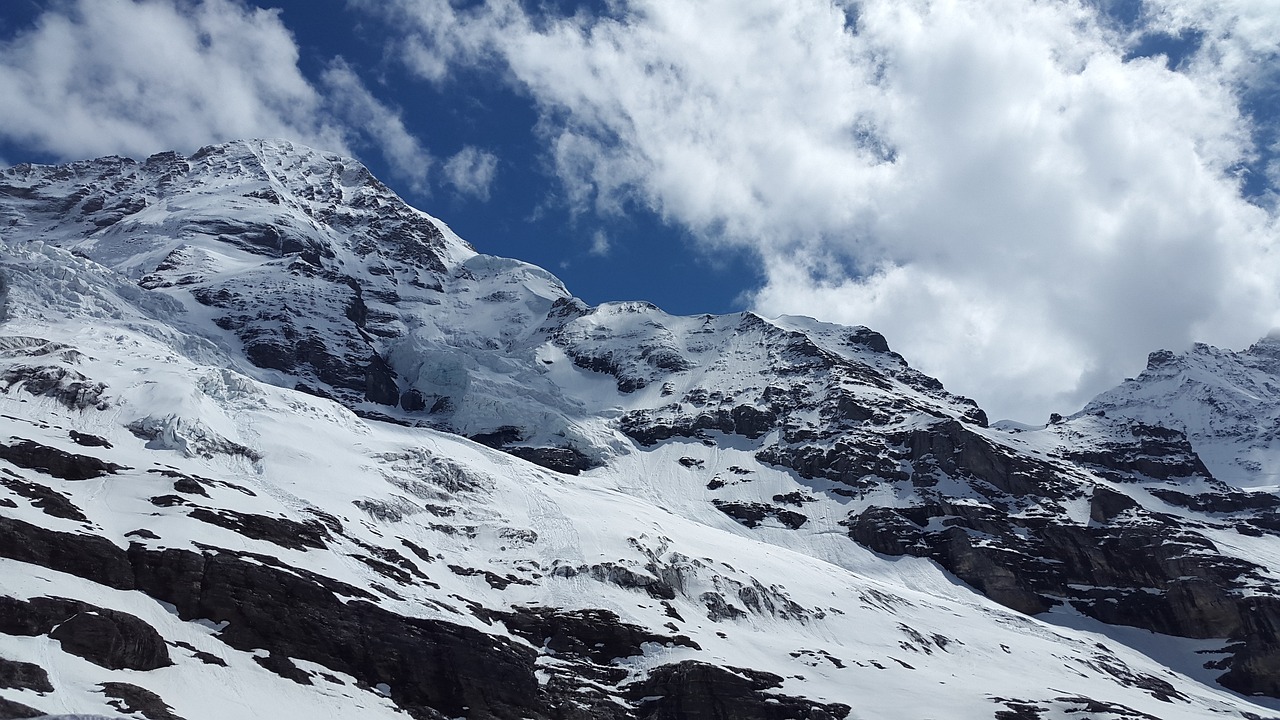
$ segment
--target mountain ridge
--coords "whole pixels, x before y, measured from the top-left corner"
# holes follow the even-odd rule
[[[191,681],[209,673],[262,705],[248,714],[391,714],[396,706],[416,717],[782,717],[1201,717],[1210,712],[1260,718],[1279,691],[1277,503],[1272,491],[1247,492],[1217,479],[1198,453],[1196,430],[1146,422],[1135,389],[1040,430],[989,429],[980,408],[908,366],[874,330],[750,314],[673,317],[644,302],[585,305],[540,267],[480,254],[433,218],[410,208],[354,161],[281,142],[254,141],[207,147],[193,155],[11,168],[0,173],[0,268],[7,280],[0,401],[6,433],[0,553],[21,627],[0,628],[1,676],[46,677],[44,684],[0,685],[4,701],[42,709],[208,717],[235,702],[225,691],[208,707],[190,701]],[[152,669],[129,670],[101,647],[79,647],[55,626],[68,613],[88,613],[149,642]],[[1073,629],[1082,618],[1161,632],[1187,676],[1111,638]]]

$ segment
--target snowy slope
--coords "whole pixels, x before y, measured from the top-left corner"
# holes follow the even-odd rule
[[[1098,586],[1051,587],[1058,534],[1085,548],[1171,517],[1214,544],[1172,564],[1178,572],[1235,582],[1214,600],[1247,623],[1268,617],[1271,568],[1280,568],[1277,537],[1161,500],[1131,468],[1110,468],[1064,435],[988,430],[980,410],[909,367],[875,332],[794,318],[671,316],[643,303],[584,306],[542,269],[477,253],[432,218],[408,208],[352,161],[279,142],[210,147],[194,155],[9,169],[0,185],[0,268],[6,283],[0,358],[0,561],[7,620],[0,620],[0,712],[103,713],[155,718],[288,717],[520,717],[1179,718],[1275,716],[1273,699],[1237,695],[1213,682],[1224,669],[1246,678],[1268,649],[1202,617],[1190,639],[1110,627]],[[1203,490],[1193,463],[1180,488]],[[1134,504],[1106,513],[1108,492]],[[1139,580],[1116,569],[1114,583]]]
[[[1268,336],[1242,352],[1233,352],[1198,343],[1182,355],[1163,350],[1150,355],[1146,369],[1138,376],[1095,398],[1082,412],[1102,413],[1182,430],[1215,478],[1238,488],[1280,489],[1280,376],[1280,338]]]

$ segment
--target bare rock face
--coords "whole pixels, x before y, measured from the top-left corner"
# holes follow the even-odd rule
[[[83,602],[59,598],[40,597],[25,601],[0,596],[0,613],[6,617],[0,621],[0,632],[13,635],[46,635],[60,642],[64,651],[109,669],[151,670],[172,664],[164,641],[152,627],[135,616],[114,610],[94,607]]]
[[[639,703],[638,720],[817,720],[842,720],[849,715],[851,708],[841,704],[822,704],[807,700],[766,692],[781,685],[782,678],[768,673],[738,669],[728,669],[697,662],[687,661],[655,669],[645,680],[628,687],[628,695]]]
[[[114,473],[123,468],[119,465],[103,461],[96,457],[68,452],[28,440],[19,440],[19,442],[9,445],[0,444],[0,458],[20,467],[32,469],[59,478],[69,480],[86,480]]]
[[[39,665],[0,658],[0,688],[21,689],[27,689],[43,693],[53,692],[54,688],[49,681],[47,671]]]

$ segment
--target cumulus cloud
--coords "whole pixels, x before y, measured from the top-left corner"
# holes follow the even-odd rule
[[[497,157],[492,153],[470,146],[466,146],[446,161],[443,166],[445,178],[460,194],[474,197],[481,200],[489,200],[490,187],[495,176],[497,167]]]
[[[252,9],[237,0],[81,0],[56,4],[39,17],[34,27],[0,42],[0,138],[70,160],[111,153],[140,156],[167,149],[190,151],[211,142],[254,137],[286,137],[328,150],[350,153],[352,146],[372,146],[385,157],[395,173],[423,189],[430,158],[406,130],[397,113],[378,101],[345,62],[334,60],[316,87],[298,68],[299,50],[276,10]]]
[[[501,61],[505,75],[538,104],[548,156],[572,207],[611,215],[637,203],[690,230],[709,247],[740,245],[763,259],[767,283],[753,295],[756,309],[873,326],[916,365],[981,402],[993,415],[1033,419],[1080,406],[1086,398],[1140,369],[1147,352],[1199,340],[1231,346],[1246,344],[1280,322],[1276,217],[1269,205],[1241,197],[1241,168],[1272,154],[1247,97],[1273,78],[1277,17],[1268,0],[1148,0],[1137,26],[1120,28],[1087,0],[867,0],[857,3],[828,0],[635,0],[611,4],[609,14],[532,15],[510,0],[459,10],[445,0],[396,3],[407,63],[432,82],[445,82],[454,65]],[[1197,52],[1178,66],[1131,52],[1145,33],[1199,36]]]

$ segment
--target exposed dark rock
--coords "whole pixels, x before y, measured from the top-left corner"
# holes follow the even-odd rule
[[[33,506],[39,508],[48,515],[80,522],[88,522],[87,516],[64,494],[46,486],[36,483],[27,482],[17,477],[0,474],[0,484],[14,492],[32,501]]]
[[[150,503],[158,507],[170,507],[186,505],[187,501],[182,497],[175,495],[162,495],[149,498]]]
[[[1090,501],[1090,517],[1094,522],[1105,523],[1110,521],[1124,511],[1138,508],[1139,504],[1127,495],[1109,489],[1103,486],[1095,486]]]
[[[83,609],[53,630],[49,636],[61,642],[63,650],[110,669],[152,670],[172,664],[164,641],[152,627],[133,615],[109,609]]]
[[[637,410],[626,413],[620,418],[620,426],[623,432],[643,445],[651,445],[675,437],[698,437],[702,431],[711,430],[740,435],[753,439],[760,437],[777,426],[778,418],[773,412],[741,404],[731,409],[721,408],[706,410],[695,415],[678,414],[668,420],[652,410]]]
[[[548,648],[558,655],[565,654],[583,658],[600,665],[607,665],[616,659],[643,654],[642,644],[647,643],[681,646],[699,649],[697,644],[685,636],[670,637],[653,633],[642,627],[622,622],[618,615],[612,611],[599,609],[573,610],[516,607],[511,612],[481,610],[478,615],[487,621],[500,620],[513,633],[527,640],[535,646]]]
[[[174,481],[173,489],[177,492],[202,496],[207,498],[209,495],[200,482],[190,477],[181,477]]]
[[[150,670],[171,665],[164,640],[150,625],[135,616],[115,610],[96,607],[83,602],[61,598],[39,597],[24,601],[0,595],[0,632],[16,635],[48,635],[61,643],[64,651],[109,669]]]
[[[782,684],[783,678],[769,673],[735,668],[728,669],[694,661],[686,661],[654,668],[645,679],[624,688],[627,697],[637,704],[636,718],[642,720],[838,720],[848,716],[852,708],[842,704],[823,704],[801,698],[765,692]]]
[[[0,720],[15,720],[41,717],[46,715],[46,713],[23,704],[0,697]]]
[[[506,452],[543,467],[559,472],[571,475],[577,475],[583,471],[597,467],[601,464],[572,447],[537,447],[515,446],[503,448]]]
[[[1202,477],[1209,478],[1213,477],[1192,448],[1184,432],[1167,428],[1133,422],[1126,427],[1130,437],[1096,448],[1068,452],[1066,456],[1070,459],[1090,466],[1111,480],[1118,482],[1130,482],[1147,478],[1164,480],[1174,478]]]
[[[108,704],[120,712],[128,714],[137,713],[150,720],[184,720],[179,716],[173,713],[171,708],[161,697],[150,691],[132,684],[120,682],[106,682],[99,685],[104,695],[111,699]]]
[[[134,588],[132,568],[123,550],[105,538],[93,535],[56,532],[13,518],[0,516],[0,556],[70,574],[116,589],[129,590]]]
[[[1270,492],[1242,492],[1229,490],[1191,495],[1165,488],[1148,488],[1150,494],[1168,503],[1201,512],[1226,513],[1236,513],[1257,510],[1268,510],[1280,508],[1280,497]]]
[[[456,565],[447,565],[452,573],[462,576],[481,576],[494,589],[502,590],[512,584],[531,585],[531,581],[509,574],[505,577],[490,571],[473,568],[466,568]]]
[[[79,445],[87,447],[103,447],[109,449],[113,447],[109,441],[99,436],[79,432],[75,430],[70,430],[69,435],[72,440]]]
[[[95,382],[78,372],[57,366],[11,366],[0,377],[0,391],[7,392],[15,386],[32,395],[51,397],[69,409],[82,410],[92,407],[106,410],[107,404],[103,397],[107,388],[104,384]]]
[[[426,400],[422,393],[416,389],[411,388],[400,395],[400,407],[407,412],[420,412],[426,409]]]
[[[365,377],[365,384],[364,391],[366,400],[382,405],[395,406],[399,404],[400,394],[396,381],[396,373],[382,357],[375,355],[368,360],[364,369]]]
[[[31,690],[43,693],[53,692],[54,688],[50,682],[46,670],[38,665],[31,663],[10,660],[0,657],[0,688],[26,690]]]
[[[19,442],[9,445],[0,444],[0,457],[17,466],[34,470],[57,478],[74,481],[91,479],[114,473],[127,468],[91,456],[75,454],[27,440],[19,440]]]
[[[312,685],[310,673],[302,670],[287,657],[275,653],[271,653],[265,657],[255,656],[254,661],[260,666],[267,670],[301,685]]]
[[[553,577],[573,577],[584,574],[599,582],[605,582],[625,588],[642,590],[654,598],[668,600],[674,599],[677,591],[664,579],[651,575],[638,573],[625,566],[615,563],[608,562],[589,566],[585,565],[574,567],[566,565],[557,566],[552,572]]]
[[[1228,637],[1238,641],[1227,672],[1218,681],[1239,692],[1280,693],[1276,678],[1280,676],[1280,601],[1271,596],[1252,596],[1241,589],[1258,582],[1257,568],[1249,563],[1221,555],[1206,538],[1144,512],[1124,524],[1113,524],[1120,511],[1134,508],[1105,493],[1096,497],[1096,512],[1108,517],[1106,526],[1086,527],[1031,518],[1017,519],[995,508],[945,502],[900,509],[872,507],[846,520],[852,538],[878,552],[894,555],[907,554],[931,558],[997,602],[1029,614],[1045,611],[1064,598],[1081,612],[1107,623],[1135,626],[1170,635],[1199,638]]]
[[[761,503],[733,502],[713,500],[715,507],[744,525],[751,528],[757,527],[767,518],[773,518],[790,529],[797,529],[805,524],[808,520],[807,516],[797,512],[771,505]]]
[[[706,606],[709,619],[715,622],[738,619],[746,616],[746,612],[739,608],[727,602],[723,595],[717,592],[705,592],[699,598]]]
[[[209,665],[213,665],[223,667],[229,666],[223,659],[210,653],[191,648],[192,655],[203,663]]]
[[[309,548],[324,549],[328,533],[323,524],[314,520],[299,522],[283,518],[277,518],[223,509],[211,509],[199,507],[192,510],[188,515],[194,519],[231,530],[250,539],[267,541],[288,549],[303,550]]]
[[[228,624],[217,637],[238,650],[263,648],[274,654],[311,661],[353,676],[372,686],[386,682],[392,689],[391,699],[417,717],[433,717],[427,707],[449,716],[489,716],[506,719],[547,717],[533,672],[533,653],[502,639],[449,623],[400,616],[361,600],[343,602],[318,579],[267,566],[245,562],[225,553],[202,555],[175,549],[156,552],[133,546],[129,554],[135,568],[138,590],[175,605],[182,619],[206,618]],[[335,589],[343,590],[341,583],[327,581]],[[345,592],[356,596],[358,589],[347,587]]]
[[[487,433],[481,433],[470,436],[470,439],[481,444],[497,449],[522,441],[526,433],[520,428],[513,426],[503,426]]]

